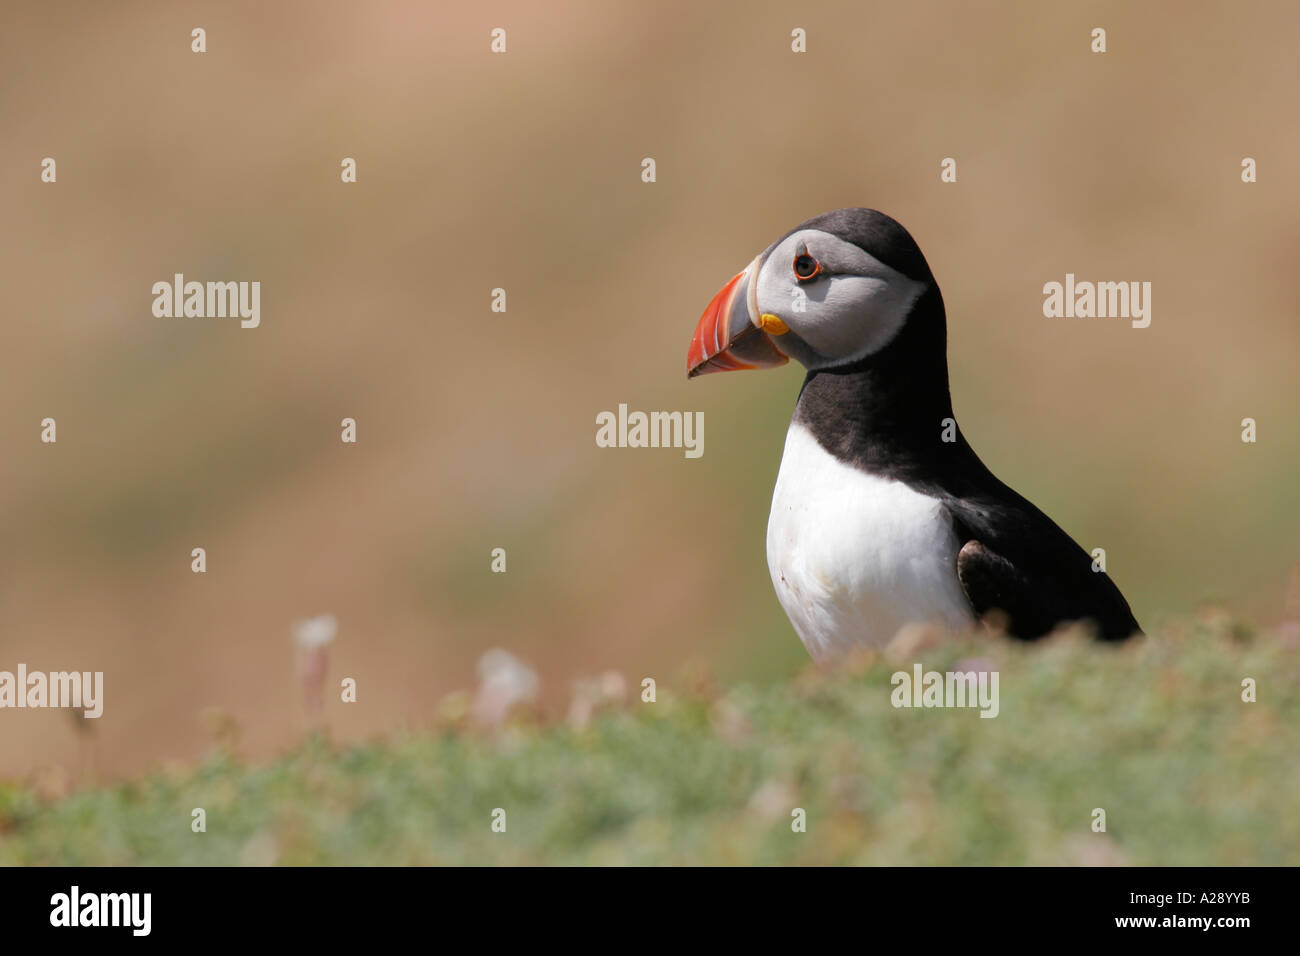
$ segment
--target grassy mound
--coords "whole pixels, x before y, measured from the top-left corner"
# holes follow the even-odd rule
[[[196,768],[76,793],[48,804],[27,784],[0,784],[0,863],[5,864],[1107,864],[1300,864],[1300,659],[1294,634],[1248,634],[1219,619],[1174,624],[1123,648],[1098,646],[1069,633],[1032,647],[975,635],[947,643],[900,641],[830,677],[812,674],[772,687],[737,687],[723,693],[659,685],[657,702],[635,701],[599,712],[583,727],[519,722],[489,734],[451,725],[344,749],[318,737],[267,765],[248,766],[220,751]],[[895,709],[891,704],[891,675],[916,663],[941,672],[979,657],[999,672],[1000,714],[985,720],[973,709]],[[1258,702],[1242,702],[1244,677],[1257,681]],[[205,809],[207,832],[191,832],[191,811]],[[1093,832],[1094,807],[1106,810],[1106,832]],[[792,830],[793,809],[806,812],[806,833]],[[492,832],[494,809],[505,810],[505,832]]]

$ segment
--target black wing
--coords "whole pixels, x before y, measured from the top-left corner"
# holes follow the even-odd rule
[[[1093,571],[1093,558],[1036,507],[1003,485],[997,498],[948,500],[946,506],[962,545],[957,556],[957,576],[977,616],[996,609],[1008,615],[1008,631],[1026,640],[1041,637],[1063,621],[1090,620],[1103,639],[1119,640],[1141,632],[1126,599],[1104,571]]]

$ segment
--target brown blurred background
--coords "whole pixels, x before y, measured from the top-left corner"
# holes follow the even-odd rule
[[[954,404],[965,432],[990,467],[1090,548],[1100,546],[1144,625],[1213,601],[1262,621],[1280,616],[1288,569],[1300,557],[1296,267],[1300,222],[1295,4],[697,4],[295,3],[6,5],[0,30],[4,313],[0,390],[0,668],[105,670],[105,715],[84,736],[65,712],[0,711],[0,774],[56,767],[112,776],[199,754],[209,741],[202,712],[219,707],[242,726],[245,753],[264,756],[297,739],[303,723],[290,634],[294,620],[328,611],[339,619],[328,679],[357,678],[359,703],[326,705],[335,738],[350,740],[428,721],[446,692],[474,684],[474,663],[487,647],[506,647],[539,670],[546,699],[559,707],[574,679],[610,668],[663,680],[704,665],[724,680],[776,680],[807,662],[770,589],[763,549],[768,503],[800,370],[685,379],[685,351],[697,318],[718,287],[787,228],[830,208],[867,204],[899,218],[923,248],[947,299]],[[623,402],[633,409],[705,411],[705,454],[595,447],[595,415]],[[262,323],[153,318],[151,285],[179,271],[189,279],[261,281]],[[1153,324],[1043,318],[1043,282],[1079,279],[1152,281]],[[491,548],[507,548],[508,574],[489,573]],[[508,30],[508,53],[489,53],[489,30]],[[58,419],[57,445],[39,443],[43,417]],[[341,418],[358,420],[358,444],[339,442]],[[939,182],[940,159],[957,158],[958,183]],[[1094,26],[1107,28],[1109,53],[1088,51]],[[1259,183],[1240,182],[1242,157],[1259,161]],[[42,157],[57,159],[58,184],[40,182]],[[190,550],[207,548],[208,573],[192,574]],[[508,290],[508,313],[489,311],[492,288]],[[1259,421],[1258,444],[1240,442],[1245,416]],[[358,183],[339,182],[345,156],[358,160]],[[790,53],[792,28],[807,30],[808,53]],[[207,53],[189,51],[194,26],[207,29]],[[657,160],[658,182],[640,180],[645,156]]]

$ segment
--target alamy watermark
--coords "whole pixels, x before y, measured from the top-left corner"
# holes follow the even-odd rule
[[[980,718],[995,718],[999,712],[999,675],[997,671],[978,670],[940,672],[934,671],[923,672],[921,663],[916,663],[911,674],[905,671],[895,672],[891,677],[891,703],[895,708],[914,707],[937,708],[967,707],[980,709]]]
[[[59,672],[28,671],[26,664],[19,662],[16,673],[0,670],[0,708],[81,708],[85,718],[100,718],[103,711],[103,672]]]
[[[152,309],[155,318],[240,318],[241,328],[257,328],[260,323],[260,281],[242,281],[210,282],[185,281],[184,275],[177,273],[171,282],[161,281],[154,283],[151,290],[155,297]]]
[[[597,432],[595,438],[598,447],[658,448],[662,447],[683,448],[685,458],[700,458],[704,451],[704,412],[656,411],[652,412],[628,411],[627,404],[619,404],[617,413],[603,410],[596,415]]]
[[[134,936],[148,936],[151,931],[151,893],[83,893],[78,885],[72,885],[68,893],[57,893],[51,896],[50,925],[54,927],[131,927]]]
[[[1129,318],[1133,328],[1148,328],[1151,322],[1151,281],[1111,282],[1076,281],[1074,273],[1066,273],[1065,283],[1050,281],[1043,286],[1044,301],[1043,315],[1050,318]]]

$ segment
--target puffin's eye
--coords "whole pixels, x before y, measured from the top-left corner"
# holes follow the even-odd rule
[[[793,264],[794,271],[797,279],[806,282],[822,272],[822,267],[820,263],[805,251],[795,257]]]

